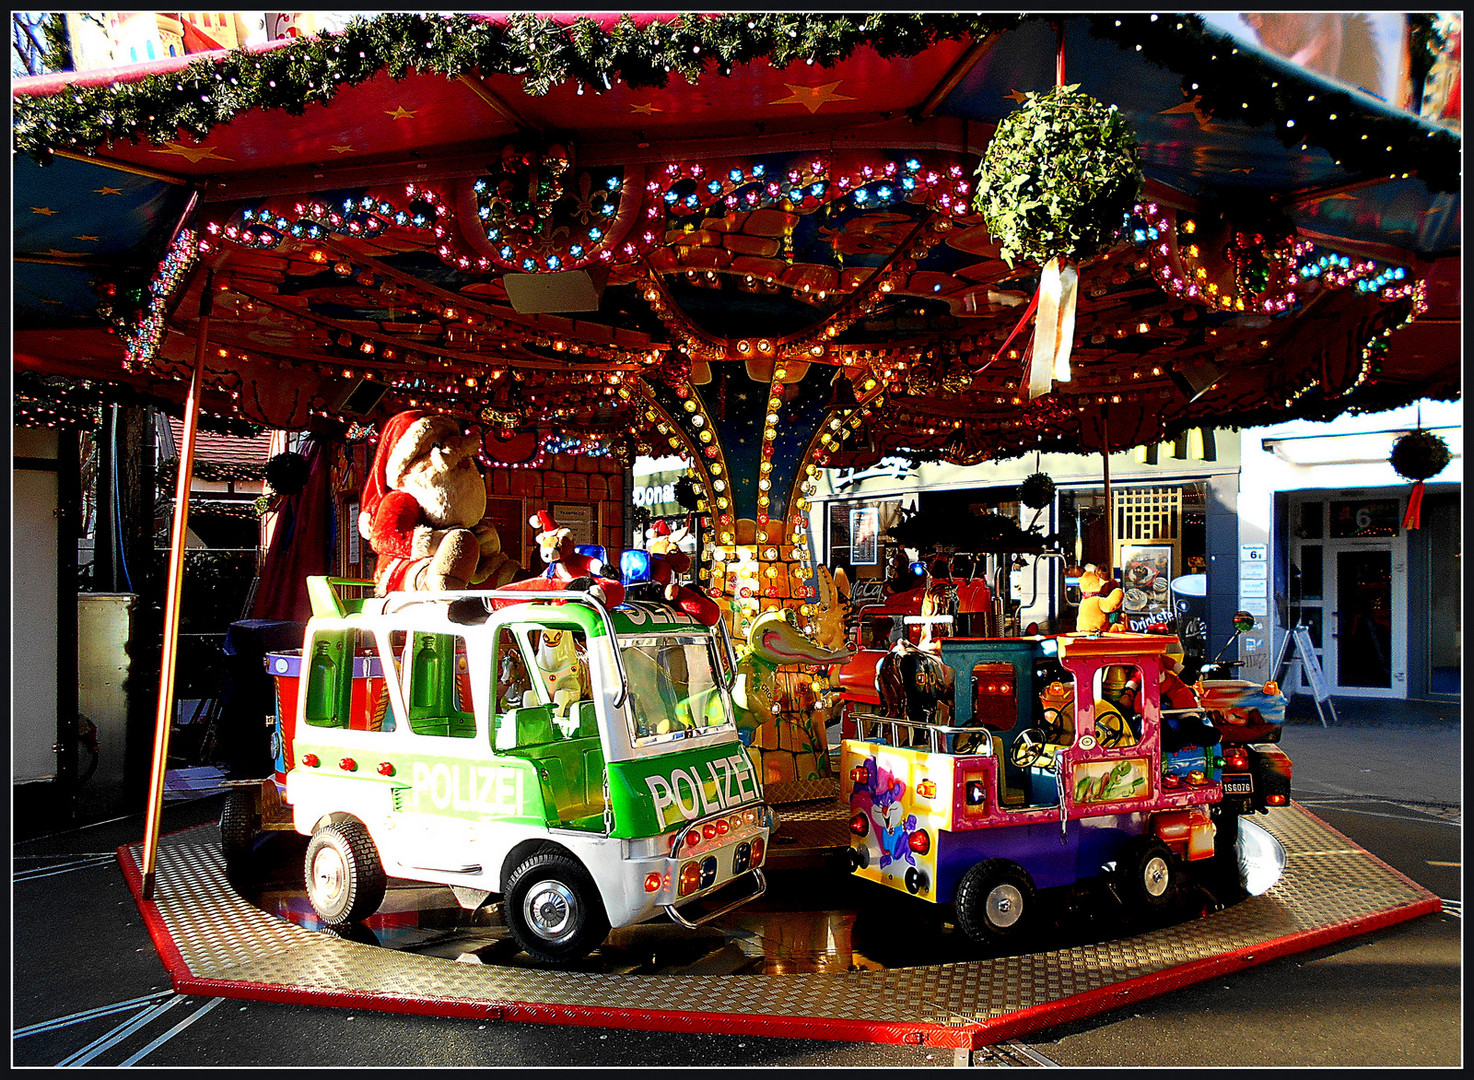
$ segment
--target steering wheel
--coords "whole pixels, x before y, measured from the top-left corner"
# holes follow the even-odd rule
[[[1046,742],[1064,743],[1064,727],[1061,721],[1061,710],[1046,707],[1043,711],[1043,721],[1042,732]]]
[[[1098,711],[1095,718],[1095,733],[1099,746],[1104,749],[1110,749],[1135,743],[1135,736],[1129,727],[1123,715],[1118,711],[1112,709]]]
[[[1029,728],[1019,733],[1010,749],[1010,759],[1015,766],[1025,768],[1036,766],[1047,759],[1046,740],[1042,731],[1037,728]]]

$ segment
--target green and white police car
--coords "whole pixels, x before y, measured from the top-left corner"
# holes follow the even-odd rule
[[[384,898],[387,877],[446,884],[472,910],[500,895],[507,925],[519,944],[538,961],[557,963],[579,958],[601,943],[608,931],[664,914],[691,929],[763,894],[766,886],[762,868],[775,819],[764,801],[759,775],[738,737],[729,693],[736,661],[727,637],[662,604],[628,603],[609,611],[596,599],[575,591],[406,593],[352,601],[339,594],[344,579],[310,578],[314,609],[299,656],[269,656],[278,685],[277,774],[233,792],[221,823],[227,859],[248,845],[257,827],[292,828],[310,838],[304,867],[308,897],[325,924],[343,925],[372,915]]]

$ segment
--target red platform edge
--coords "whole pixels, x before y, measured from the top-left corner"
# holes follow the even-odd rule
[[[921,1021],[881,1022],[840,1018],[656,1009],[632,1009],[531,1002],[406,996],[327,990],[195,976],[189,968],[155,902],[142,899],[142,872],[129,844],[117,849],[118,861],[152,939],[177,993],[319,1007],[352,1008],[415,1015],[682,1033],[727,1034],[915,1045],[973,1050],[1050,1027],[1110,1011],[1219,976],[1229,975],[1282,957],[1442,911],[1441,899],[1295,803],[1297,809],[1426,897],[1353,919],[1285,936],[988,1019],[953,1025]]]

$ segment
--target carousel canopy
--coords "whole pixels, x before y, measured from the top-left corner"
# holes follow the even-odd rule
[[[1381,408],[1459,393],[1460,141],[1455,135],[1181,15],[1022,16],[762,14],[746,15],[384,15],[333,34],[113,69],[15,81],[14,335],[16,370],[83,377],[178,400],[191,369],[206,289],[211,297],[206,407],[283,429],[376,417],[413,405],[443,409],[496,430],[498,439],[549,427],[647,443],[656,424],[685,423],[670,449],[700,452],[702,426],[743,410],[817,425],[830,415],[854,421],[820,456],[832,465],[903,451],[958,460],[1146,442],[1200,423],[1246,424]],[[1000,122],[1060,80],[1117,109],[1137,141],[1145,185],[1112,245],[1080,262],[1071,375],[1031,398],[1025,372],[1040,265],[1003,255],[974,204],[979,162]]]

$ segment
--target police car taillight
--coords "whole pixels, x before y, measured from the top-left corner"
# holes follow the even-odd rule
[[[680,872],[678,888],[678,895],[683,897],[689,895],[698,888],[700,877],[700,865],[695,859],[682,864]]]

